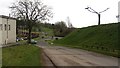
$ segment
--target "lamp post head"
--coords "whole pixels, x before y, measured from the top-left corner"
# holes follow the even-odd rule
[[[84,9],[89,9],[89,7],[88,7]]]
[[[120,15],[117,15],[116,18],[119,18],[120,16]]]
[[[110,9],[111,8],[107,8],[106,10]]]

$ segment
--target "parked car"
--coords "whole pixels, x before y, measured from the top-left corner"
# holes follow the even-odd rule
[[[16,40],[17,42],[21,40],[21,39],[17,37]]]
[[[25,39],[17,37],[16,37],[16,40],[17,42]]]
[[[27,40],[27,37],[22,38],[25,40]]]
[[[31,44],[37,44],[37,41],[33,39],[31,40]]]

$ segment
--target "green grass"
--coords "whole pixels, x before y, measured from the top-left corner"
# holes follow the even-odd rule
[[[67,46],[71,47],[84,49],[93,51],[109,55],[116,56],[118,57],[118,53],[120,49],[119,50],[120,46],[118,46],[118,24],[116,23],[113,24],[106,24],[98,26],[91,26],[83,28],[76,29],[76,30],[67,36],[62,39],[55,41],[54,42],[54,43],[59,44],[63,46]],[[119,56],[120,58],[120,55]]]
[[[40,66],[41,64],[41,52],[39,47],[32,45],[18,45],[20,46],[15,46],[4,48],[2,50],[2,59],[3,57],[2,61],[3,59],[2,64],[4,66]]]
[[[42,31],[47,33],[49,37],[50,36],[51,36],[55,35],[53,33],[53,29],[48,28],[44,27],[41,28]]]
[[[40,37],[36,37],[38,38],[32,38],[36,41],[39,41],[40,39]]]
[[[23,43],[21,44],[27,43],[27,40],[21,40],[19,41],[17,42],[19,43]]]

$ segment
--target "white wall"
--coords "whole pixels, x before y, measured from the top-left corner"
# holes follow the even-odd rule
[[[13,19],[9,20],[8,21],[8,25],[10,25],[10,30],[8,32],[8,41],[9,39],[8,43],[15,42],[16,42],[16,20],[11,20]]]
[[[2,43],[2,30],[0,30],[0,47]],[[2,18],[0,18],[0,24],[2,24]]]
[[[2,44],[8,43],[12,43],[16,42],[16,20],[12,19],[8,19],[8,21],[6,18],[2,18],[3,29],[2,34]],[[9,26],[10,24],[10,30],[6,31],[8,30],[5,30],[5,23],[7,25],[7,21]],[[8,37],[7,39],[7,35],[8,33]],[[7,27],[7,28],[8,28],[9,27]]]
[[[118,7],[118,16],[119,14],[118,22],[120,22],[120,2],[119,0]]]
[[[3,28],[2,35],[2,44],[5,44],[5,42],[7,39],[7,31],[5,29],[5,24],[7,24],[7,19],[3,18],[2,19]]]

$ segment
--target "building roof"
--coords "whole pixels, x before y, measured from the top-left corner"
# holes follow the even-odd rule
[[[0,18],[12,19],[16,20],[16,18],[11,17],[3,15],[0,15]]]

